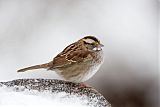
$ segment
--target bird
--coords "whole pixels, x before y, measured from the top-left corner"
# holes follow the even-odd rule
[[[20,69],[16,72],[23,72],[36,69],[45,69],[49,70],[54,71],[61,77],[65,80],[68,81],[76,83],[81,83],[88,80],[98,71],[104,60],[104,56],[102,47],[105,45],[101,44],[100,40],[98,39],[94,36],[88,35],[89,36],[85,36],[77,41],[69,45],[61,52],[58,55],[53,58],[53,60],[47,63],[36,65]]]

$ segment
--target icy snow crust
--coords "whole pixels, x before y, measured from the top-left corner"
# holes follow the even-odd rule
[[[66,107],[67,104],[70,107],[90,107],[88,106],[84,103],[88,101],[87,100],[84,95],[83,101],[79,98],[74,95],[71,95],[71,96],[64,92],[60,92],[55,94],[51,94],[49,91],[40,92],[36,90],[27,90],[20,92],[16,92],[11,89],[9,89],[5,87],[1,88],[0,89],[0,106],[9,105],[45,105],[43,106],[50,105],[56,105],[58,107]],[[22,88],[23,90],[23,87]]]
[[[43,79],[18,79],[20,80],[16,80],[7,82],[0,82],[0,106],[9,105],[42,105],[51,105],[57,107],[110,107],[110,105],[105,99],[105,98],[96,91],[93,89],[88,87],[84,88],[79,87],[80,85],[81,84],[76,84],[59,80]]]

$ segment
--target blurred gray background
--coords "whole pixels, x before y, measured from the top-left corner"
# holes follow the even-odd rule
[[[31,65],[44,63],[49,61],[60,52],[68,45],[87,35],[94,35],[98,37],[105,46],[104,48],[105,52],[105,62],[95,76],[88,81],[86,83],[94,87],[105,96],[105,97],[112,105],[112,107],[158,107],[158,103],[159,99],[158,94],[158,31],[158,10],[160,10],[158,0],[0,0],[0,81],[6,81],[21,78],[56,78],[60,79],[55,73],[44,70],[36,70],[35,72],[17,73],[16,70]]]

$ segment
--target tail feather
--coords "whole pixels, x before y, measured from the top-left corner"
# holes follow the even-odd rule
[[[28,67],[21,69],[20,69],[16,72],[24,72],[29,70],[38,69],[44,68],[48,68],[52,66],[52,62],[48,62],[50,63],[41,64]]]

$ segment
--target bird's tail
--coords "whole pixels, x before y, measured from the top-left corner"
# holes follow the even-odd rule
[[[28,67],[21,69],[20,69],[16,72],[24,72],[29,70],[38,69],[44,68],[48,68],[52,66],[52,62],[48,62],[50,63],[41,64]]]

